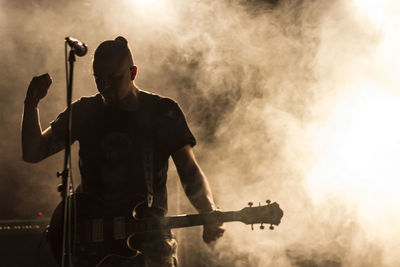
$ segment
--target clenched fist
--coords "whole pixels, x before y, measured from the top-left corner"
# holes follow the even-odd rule
[[[25,100],[25,105],[30,105],[36,108],[38,104],[41,99],[45,97],[50,86],[52,82],[52,79],[48,73],[47,73],[40,76],[35,76],[30,83],[28,88],[27,93]]]

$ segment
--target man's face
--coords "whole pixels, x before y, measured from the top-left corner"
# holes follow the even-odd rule
[[[96,84],[99,91],[102,96],[103,96],[107,103],[111,103],[118,102],[124,98],[128,95],[131,89],[131,78],[129,61],[125,60],[119,61],[120,60],[115,60],[110,62],[106,62],[100,61],[94,65],[93,72]]]

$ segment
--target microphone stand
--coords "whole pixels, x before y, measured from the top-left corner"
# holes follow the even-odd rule
[[[65,141],[65,146],[64,169],[61,173],[57,171],[57,177],[62,177],[62,184],[58,185],[58,190],[61,194],[62,200],[64,207],[63,229],[62,262],[62,267],[69,267],[73,266],[72,243],[73,239],[72,241],[72,197],[73,187],[70,174],[73,170],[70,170],[71,164],[71,137],[72,115],[72,108],[71,104],[72,100],[72,89],[73,79],[74,63],[76,60],[75,54],[76,54],[74,47],[70,49],[69,56],[69,72],[67,72],[67,95],[67,111],[66,113],[68,126],[66,130]]]

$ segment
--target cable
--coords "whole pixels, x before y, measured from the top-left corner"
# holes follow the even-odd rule
[[[130,256],[123,256],[116,254],[110,254],[106,256],[101,260],[100,261],[95,267],[100,267],[109,259],[113,257],[117,258],[121,260],[132,260],[134,259],[139,255],[143,253],[139,251],[136,252],[138,253],[134,255],[129,257]]]
[[[41,236],[41,238],[38,245],[36,255],[37,255],[36,257],[36,261],[34,266],[39,267],[40,267],[40,251],[41,253],[40,249],[43,242],[47,233],[48,233],[48,225],[45,230],[43,232]]]

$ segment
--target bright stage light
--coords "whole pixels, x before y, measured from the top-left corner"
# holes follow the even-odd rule
[[[169,0],[122,0],[122,4],[123,2],[127,10],[133,9],[137,11],[147,12],[151,12],[151,13],[163,11],[167,6],[166,3]]]
[[[356,8],[369,17],[375,26],[379,28],[382,27],[383,21],[384,23],[386,13],[385,11],[388,7],[390,0],[353,0],[353,1],[356,6]]]
[[[345,199],[358,206],[363,215],[376,217],[388,211],[395,212],[400,212],[400,198],[398,192],[400,185],[400,125],[399,121],[400,113],[400,97],[392,94],[385,90],[370,84],[359,84],[351,87],[348,91],[352,93],[343,97],[324,126],[315,132],[314,153],[316,157],[316,164],[308,176],[308,183],[315,198],[320,199],[327,195],[334,195]],[[374,213],[366,214],[373,209]]]
[[[121,0],[124,6],[124,10],[129,13],[132,14],[135,19],[133,22],[134,23],[142,25],[143,30],[148,30],[154,27],[167,26],[173,25],[176,15],[173,5],[167,0]]]
[[[143,7],[150,8],[157,8],[163,5],[164,5],[167,0],[123,0],[125,4],[126,4],[129,6],[135,6],[138,8],[145,8]]]
[[[132,0],[135,2],[139,4],[147,4],[149,5],[160,4],[161,1],[162,3],[162,0]]]
[[[334,195],[349,200],[349,204],[358,206],[360,212],[367,217],[376,216],[376,212],[386,216],[390,213],[400,213],[400,198],[397,190],[400,186],[400,90],[398,85],[400,81],[400,53],[398,49],[400,45],[400,18],[396,15],[400,10],[400,2],[386,0],[382,1],[372,0],[353,0],[359,10],[368,16],[376,28],[369,31],[379,33],[379,43],[370,45],[375,48],[363,56],[368,65],[357,64],[348,70],[354,73],[353,81],[348,82],[347,88],[336,88],[342,92],[328,119],[317,126],[317,122],[310,128],[313,138],[313,149],[316,162],[308,177],[308,184],[314,199],[323,199],[325,195]],[[377,209],[375,213],[369,213],[372,207]]]

